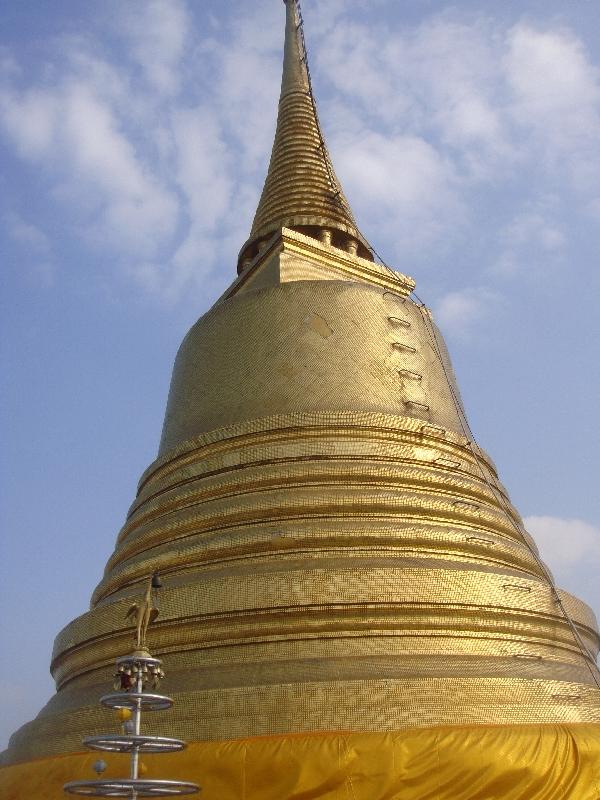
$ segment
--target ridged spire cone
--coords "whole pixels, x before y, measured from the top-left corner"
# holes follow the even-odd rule
[[[333,241],[343,246],[350,239],[357,241],[359,255],[372,261],[368,245],[359,232],[348,202],[343,193],[321,134],[315,106],[312,98],[299,30],[299,17],[295,0],[286,0],[286,28],[283,71],[276,132],[268,172],[249,237],[241,250],[238,271],[242,270],[245,262],[256,254],[259,242],[283,227],[312,230],[328,229],[333,232]]]

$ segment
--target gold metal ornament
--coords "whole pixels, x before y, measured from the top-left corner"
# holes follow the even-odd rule
[[[142,601],[133,603],[128,610],[125,616],[127,620],[131,619],[135,621],[136,629],[135,640],[136,650],[143,651],[147,651],[147,635],[148,627],[156,620],[159,615],[159,610],[157,606],[154,602],[154,592],[157,576],[153,575],[148,581],[145,593]]]

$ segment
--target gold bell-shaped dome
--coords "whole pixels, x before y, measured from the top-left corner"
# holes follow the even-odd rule
[[[428,310],[412,299],[413,279],[375,263],[338,183],[321,134],[309,80],[296,1],[288,0],[284,67],[276,135],[269,170],[248,241],[242,247],[237,280],[186,335],[176,359],[158,458],[145,472],[89,610],[58,634],[51,665],[58,691],[38,717],[13,735],[0,777],[10,798],[38,797],[43,775],[53,792],[85,766],[80,739],[106,727],[96,701],[111,683],[112,662],[132,645],[125,613],[149,575],[158,570],[164,579],[159,617],[151,632],[151,648],[168,668],[163,688],[177,700],[169,718],[170,733],[191,743],[170,769],[203,786],[205,798],[340,798],[592,800],[600,797],[600,677],[595,661],[600,642],[595,616],[582,601],[556,588],[487,454],[473,443],[446,348]]]

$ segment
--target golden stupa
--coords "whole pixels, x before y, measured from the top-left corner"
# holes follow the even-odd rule
[[[63,782],[89,774],[94,755],[82,751],[82,737],[105,730],[112,717],[98,706],[98,697],[111,685],[115,658],[131,649],[131,630],[124,613],[156,569],[164,579],[160,615],[150,634],[151,651],[165,661],[165,689],[177,702],[159,726],[191,743],[186,753],[162,757],[161,768],[202,785],[205,800],[245,799],[452,800],[598,800],[600,796],[600,674],[595,663],[600,641],[594,614],[581,600],[556,589],[487,455],[472,441],[445,346],[428,310],[411,298],[414,280],[375,262],[336,179],[316,116],[296,2],[288,0],[283,78],[273,153],[250,237],[240,251],[237,280],[186,335],[176,359],[158,458],[141,477],[137,495],[88,611],[56,637],[51,667],[58,691],[37,717],[13,735],[0,772],[3,799],[61,798]]]

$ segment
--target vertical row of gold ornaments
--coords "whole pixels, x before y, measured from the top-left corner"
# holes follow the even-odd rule
[[[115,659],[130,651],[130,627],[124,616],[154,571],[164,576],[160,617],[151,627],[152,649],[168,667],[162,686],[176,702],[164,715],[148,715],[147,736],[170,735],[190,742],[183,752],[144,757],[148,782],[168,773],[178,781],[201,784],[206,800],[334,800],[597,800],[600,796],[600,676],[595,662],[600,642],[595,616],[582,601],[556,588],[487,454],[472,440],[445,344],[428,310],[414,297],[414,280],[375,261],[372,249],[360,233],[333,169],[315,110],[299,3],[287,0],[284,63],[276,131],[267,177],[249,238],[240,251],[237,279],[185,337],[176,358],[158,458],[145,473],[89,610],[57,636],[51,666],[58,690],[39,716],[15,733],[3,758],[3,798],[61,798],[65,781],[92,781],[93,756],[82,751],[82,738],[106,742],[107,712],[97,705],[111,679]],[[130,655],[126,669],[152,664]],[[127,765],[109,762],[117,777]]]

